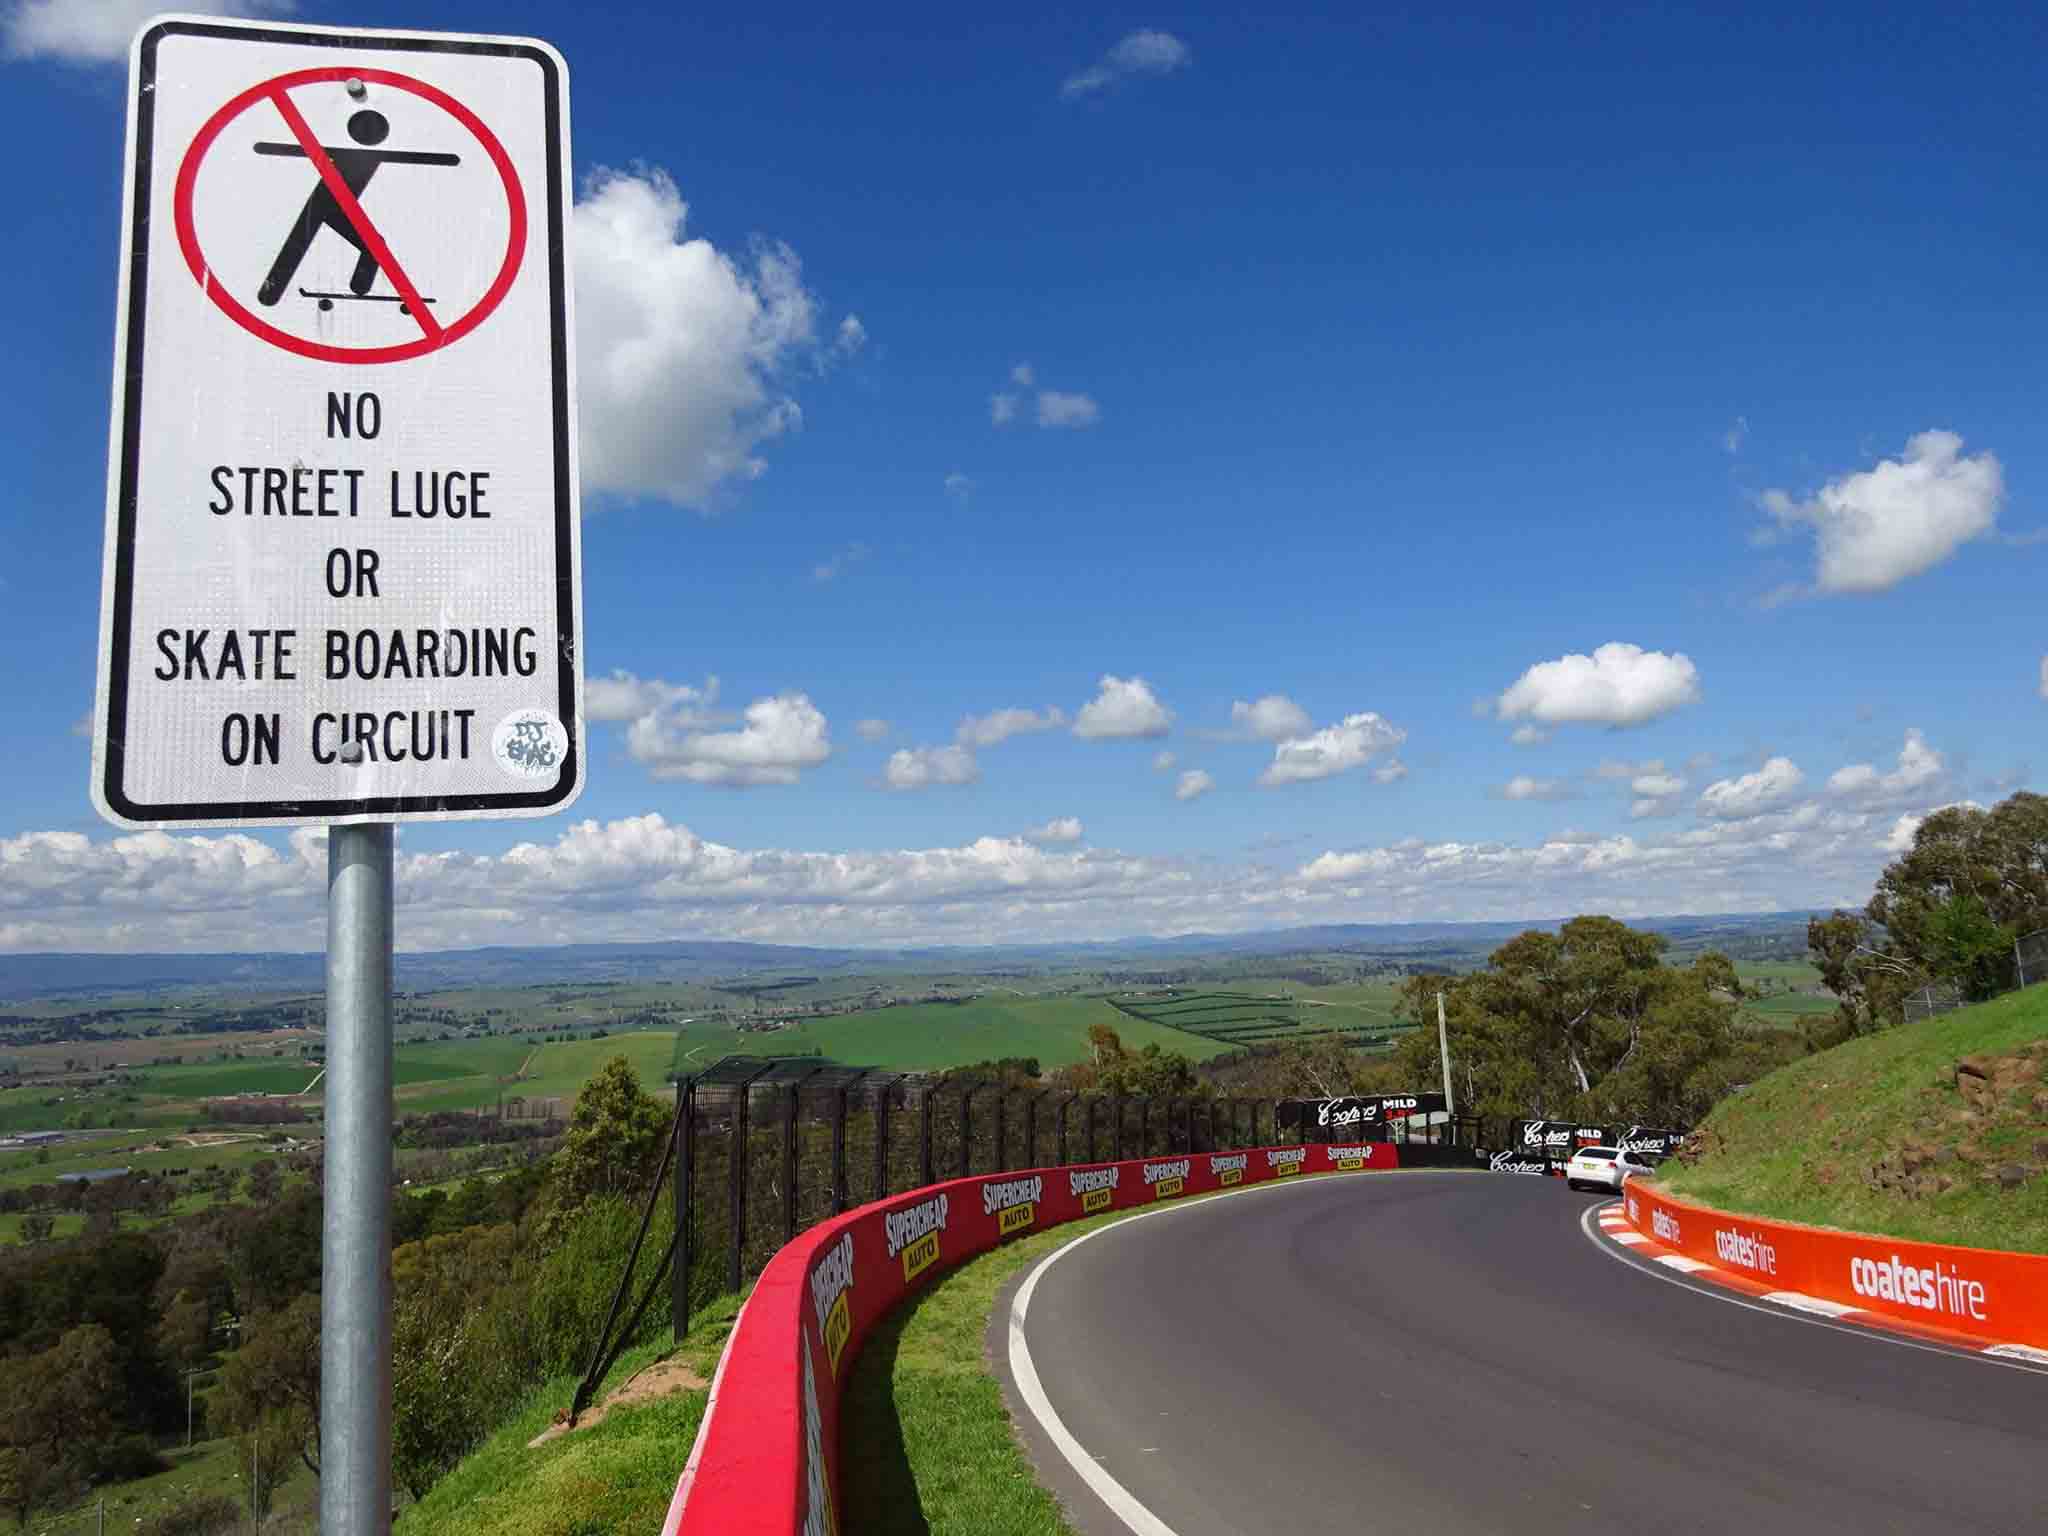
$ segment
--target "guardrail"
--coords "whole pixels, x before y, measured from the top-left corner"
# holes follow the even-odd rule
[[[1907,1328],[1957,1335],[1992,1346],[2011,1345],[2048,1351],[2048,1256],[1926,1243],[1763,1219],[1693,1204],[1633,1179],[1624,1188],[1624,1210],[1629,1223],[1644,1236],[1665,1248],[1776,1289],[1850,1308]]]
[[[831,1218],[783,1245],[763,1270],[729,1337],[712,1384],[704,1420],[662,1527],[665,1536],[826,1536],[839,1531],[841,1396],[852,1360],[869,1331],[893,1308],[944,1271],[1015,1236],[1107,1211],[1126,1210],[1202,1193],[1301,1176],[1395,1168],[1401,1151],[1395,1143],[1256,1147],[994,1173],[930,1184]]]

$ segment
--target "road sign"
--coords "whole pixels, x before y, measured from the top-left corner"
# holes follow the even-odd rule
[[[177,18],[155,22],[137,38],[132,66],[92,788],[100,812],[121,825],[282,825],[546,815],[565,807],[582,788],[580,542],[567,240],[568,110],[563,62],[535,41]]]

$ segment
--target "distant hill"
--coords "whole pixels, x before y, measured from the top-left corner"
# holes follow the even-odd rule
[[[1251,933],[1127,937],[1099,942],[905,948],[821,948],[706,940],[550,946],[502,946],[401,954],[396,957],[396,985],[407,991],[546,982],[697,981],[755,976],[770,980],[793,972],[820,977],[883,973],[918,975],[1115,971],[1197,961],[1309,954],[1375,956],[1427,970],[1461,970],[1480,964],[1494,947],[1528,928],[1555,929],[1561,920],[1534,918],[1518,922],[1321,925]],[[325,978],[321,953],[0,954],[0,1000],[194,987],[258,992],[320,990]],[[1685,915],[1631,921],[1667,934],[1678,954],[1718,946],[1737,958],[1803,951],[1807,913]]]

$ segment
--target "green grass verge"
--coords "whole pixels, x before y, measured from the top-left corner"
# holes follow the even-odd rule
[[[615,1533],[658,1531],[702,1419],[708,1392],[694,1389],[608,1412],[604,1419],[531,1449],[529,1445],[572,1400],[577,1378],[565,1375],[548,1382],[529,1396],[518,1413],[417,1502],[406,1509],[394,1527],[395,1536],[605,1536]],[[667,1339],[625,1353],[606,1377],[598,1401],[648,1365],[674,1352],[708,1381],[741,1302],[732,1295],[699,1313],[680,1347]]]
[[[1663,1180],[1675,1193],[1721,1208],[1819,1225],[1952,1244],[2048,1253],[2048,1172],[2034,1146],[2048,1140],[2048,1127],[2030,1109],[2030,1097],[2048,1084],[2034,1083],[1992,1114],[1973,1112],[1955,1086],[1954,1065],[1962,1056],[2007,1054],[2048,1037],[2048,987],[2039,987],[1854,1041],[1783,1067],[1717,1107],[1700,1128],[1704,1153],[1694,1166],[1671,1166]],[[1872,1174],[1909,1147],[1931,1150],[1954,1147],[1958,1155],[1905,1187],[1881,1187]],[[1992,1170],[2014,1162],[2034,1168],[2033,1176],[2016,1191],[1999,1187]],[[1953,1182],[1945,1192],[1932,1189],[1936,1171]]]

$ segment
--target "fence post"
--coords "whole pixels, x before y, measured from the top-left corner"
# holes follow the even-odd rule
[[[960,1154],[959,1177],[967,1177],[971,1170],[971,1100],[978,1084],[963,1086],[960,1105],[959,1128],[961,1145]]]
[[[729,1163],[730,1205],[729,1224],[731,1244],[728,1269],[728,1291],[739,1292],[742,1284],[742,1263],[746,1232],[746,1172],[749,1132],[749,1116],[752,1078],[740,1083],[733,1114]]]
[[[921,1154],[920,1171],[922,1184],[929,1185],[936,1182],[934,1169],[933,1146],[932,1101],[937,1089],[937,1084],[927,1084],[921,1100]]]
[[[1124,1161],[1124,1107],[1122,1095],[1113,1095],[1109,1097],[1113,1116],[1112,1135],[1112,1160]]]
[[[1064,1166],[1069,1162],[1068,1151],[1068,1129],[1069,1109],[1075,1096],[1070,1095],[1059,1104],[1056,1118],[1057,1136],[1058,1165]]]
[[[1139,1157],[1150,1156],[1150,1112],[1151,1100],[1149,1096],[1139,1098],[1140,1107],[1138,1145],[1137,1152]]]
[[[996,1089],[997,1095],[995,1122],[995,1165],[992,1171],[999,1173],[1008,1171],[1007,1150],[1007,1088],[999,1082]]]
[[[1098,1102],[1096,1096],[1089,1096],[1084,1100],[1087,1136],[1087,1161],[1092,1164],[1097,1161],[1096,1110]]]
[[[797,1124],[800,1083],[792,1082],[788,1087],[784,1110],[785,1241],[793,1240],[798,1230],[797,1172]]]
[[[2014,953],[2018,985],[2020,989],[2024,989],[2027,984],[2023,957],[2020,940],[2016,937],[2014,944]]]
[[[671,1273],[671,1298],[672,1324],[675,1337],[680,1340],[687,1332],[690,1306],[689,1285],[694,1256],[693,1219],[694,1084],[686,1080],[678,1082],[678,1092],[684,1100],[678,1131],[681,1140],[675,1160],[674,1216],[677,1239],[677,1258]]]
[[[1027,1096],[1025,1103],[1024,1152],[1023,1166],[1027,1168],[1038,1166],[1036,1159],[1037,1113],[1039,1100],[1043,1095],[1044,1090]]]
[[[893,1082],[883,1082],[877,1094],[875,1102],[875,1148],[874,1179],[870,1199],[882,1199],[888,1192],[888,1143],[890,1102],[894,1086]]]
[[[847,1207],[846,1128],[848,1108],[848,1086],[842,1082],[835,1092],[833,1132],[833,1164],[832,1187],[833,1211],[835,1215],[843,1213]]]

